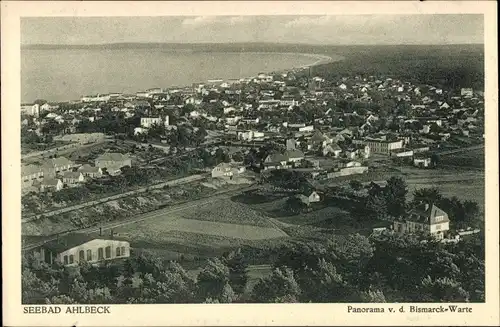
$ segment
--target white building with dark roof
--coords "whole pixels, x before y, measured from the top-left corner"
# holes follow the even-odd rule
[[[109,239],[95,238],[87,235],[74,233],[66,235],[57,240],[46,243],[34,251],[35,258],[42,262],[50,264],[58,262],[66,266],[75,266],[80,263],[87,262],[92,264],[96,264],[113,260],[126,258],[130,257],[130,244],[126,241]]]
[[[403,218],[395,221],[393,226],[396,233],[402,234],[421,233],[434,236],[441,241],[444,237],[445,233],[449,231],[449,221],[448,214],[433,204],[424,203],[417,206],[412,210]]]

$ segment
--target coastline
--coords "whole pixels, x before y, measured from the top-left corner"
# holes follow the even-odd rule
[[[262,51],[222,51],[218,53],[237,54],[245,54],[266,55],[270,54],[279,55],[293,55],[307,57],[312,58],[317,60],[312,63],[299,66],[295,66],[284,69],[274,70],[263,72],[268,74],[273,73],[278,73],[291,71],[296,70],[301,70],[310,68],[316,66],[329,63],[338,61],[345,60],[345,57],[339,55],[335,55],[334,57],[322,54],[311,53],[301,52],[284,52]],[[50,97],[46,97],[47,101],[53,103],[68,103],[78,101],[81,99],[71,99],[55,101],[51,101]],[[179,88],[186,88],[191,86],[189,85],[180,85],[176,86],[172,86],[164,88],[165,90]],[[252,78],[257,75],[251,76],[240,76],[236,79],[243,79]],[[205,83],[209,80],[201,81],[194,81],[190,83]],[[30,101],[21,101],[22,104],[26,104],[31,103]],[[217,77],[213,77],[213,79],[217,79]],[[228,80],[227,78],[222,80]],[[141,90],[135,91],[137,92]]]

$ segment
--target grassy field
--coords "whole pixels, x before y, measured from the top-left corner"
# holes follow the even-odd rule
[[[472,150],[465,152],[441,156],[440,160],[440,164],[450,166],[467,167],[480,168],[484,169],[485,165],[485,153],[484,149],[475,149],[477,150]]]
[[[128,240],[134,248],[152,251],[165,258],[179,260],[180,256],[187,257],[193,260],[197,258],[219,255],[226,251],[245,245],[257,245],[278,242],[282,239],[287,239],[288,235],[274,223],[267,218],[242,204],[233,202],[229,199],[215,201],[202,206],[190,208],[181,212],[157,217],[114,229],[118,237]]]
[[[211,203],[181,214],[181,217],[187,219],[195,219],[199,221],[214,222],[232,224],[242,224],[246,226],[254,226],[271,228],[275,226],[266,218],[254,211],[249,209],[249,207],[244,204],[233,201],[229,199],[220,199]],[[226,227],[231,228],[231,225]]]
[[[485,199],[485,176],[484,171],[478,170],[471,170],[458,168],[456,169],[450,168],[430,170],[421,170],[412,168],[402,169],[408,173],[405,179],[409,188],[410,194],[416,189],[434,187],[441,191],[444,196],[449,197],[455,196],[461,200],[467,200],[476,201],[480,207],[484,209]]]
[[[288,236],[284,232],[274,227],[263,227],[231,223],[225,223],[192,219],[187,219],[181,218],[171,219],[162,217],[161,219],[153,219],[133,225],[133,231],[128,231],[128,235],[132,234],[137,238],[162,239],[165,232],[182,232],[239,239],[250,240],[258,240],[271,238],[284,237]]]

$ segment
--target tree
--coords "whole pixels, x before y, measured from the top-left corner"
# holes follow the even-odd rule
[[[405,213],[406,205],[406,196],[408,192],[407,184],[404,180],[399,177],[391,177],[387,182],[387,184],[384,189],[384,192],[387,204],[388,213],[393,216],[397,217],[402,215]]]
[[[322,303],[329,303],[350,302],[354,301],[353,296],[355,293],[354,289],[346,282],[341,274],[340,274],[332,263],[325,261],[325,259],[320,259],[316,269],[310,273],[309,283],[302,287],[303,291],[302,298],[305,301],[310,301]]]
[[[431,163],[433,167],[437,166],[440,162],[440,155],[435,153],[434,152],[431,156]]]
[[[252,293],[252,301],[259,303],[290,303],[297,302],[301,291],[300,287],[295,279],[293,271],[289,268],[275,268],[270,277],[261,278],[254,287]]]
[[[442,199],[443,198],[441,193],[440,192],[437,188],[425,188],[421,189],[417,189],[413,192],[413,196],[414,198],[413,202],[417,204],[419,203],[438,204]]]
[[[214,259],[209,259],[207,264],[199,274],[197,280],[198,294],[201,299],[209,299],[216,300],[220,302],[227,301],[228,290],[229,284],[229,269],[220,259],[216,258]]]
[[[374,219],[382,219],[386,217],[388,213],[388,206],[386,198],[380,195],[369,195],[367,199],[366,200],[365,205],[368,216],[373,218]]]
[[[278,188],[287,189],[297,190],[303,192],[307,192],[311,187],[309,182],[303,173],[297,171],[281,170],[273,170],[265,178],[268,182]]]
[[[229,156],[222,148],[218,148],[215,153],[215,163],[218,164],[225,162],[223,163],[228,163],[230,160]]]
[[[479,219],[480,209],[478,204],[479,203],[472,201],[467,200],[463,202],[464,217],[465,223],[466,221],[468,224],[472,224]]]
[[[229,284],[234,292],[238,294],[242,294],[245,290],[247,284],[248,278],[248,263],[245,259],[241,252],[241,248],[237,250],[232,252],[226,257],[224,261],[227,266],[229,270]]]
[[[362,186],[363,186],[361,182],[357,180],[351,180],[349,183],[350,187],[355,191],[357,191],[361,190]]]
[[[434,123],[432,124],[431,124],[430,128],[430,132],[434,134],[436,134],[440,132],[441,132],[442,128],[440,127],[435,123]]]
[[[296,215],[302,212],[307,209],[307,205],[303,202],[296,196],[292,196],[287,199],[284,206],[286,211],[292,214]]]
[[[194,134],[193,138],[193,142],[197,145],[199,145],[204,142],[206,137],[208,134],[204,127],[199,127]]]
[[[421,302],[469,302],[469,296],[468,292],[463,289],[460,283],[452,279],[447,277],[434,279],[428,276],[422,280],[422,284],[420,290],[422,292],[421,297],[422,297]]]
[[[22,304],[45,304],[47,299],[59,295],[58,286],[57,280],[53,277],[49,277],[49,279],[45,281],[38,277],[34,272],[29,269],[24,269],[22,272]]]
[[[360,296],[361,302],[368,303],[386,303],[386,299],[384,293],[380,290],[370,290],[362,292]]]

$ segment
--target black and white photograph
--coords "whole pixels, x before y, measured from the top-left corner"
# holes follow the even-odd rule
[[[485,15],[480,13],[427,13],[299,14],[287,14],[133,15],[31,15],[19,18],[20,99],[17,106],[6,108],[16,118],[8,121],[18,129],[20,139],[2,135],[11,143],[20,142],[18,187],[2,192],[18,199],[21,215],[7,218],[20,225],[20,301],[25,313],[67,313],[106,313],[118,304],[203,304],[206,311],[220,304],[343,304],[342,314],[397,314],[383,305],[407,303],[403,311],[410,314],[471,313],[473,304],[485,304],[488,296],[498,296],[498,280],[489,287],[486,278],[486,261],[486,243],[498,247],[498,236],[487,233],[486,218],[498,221],[498,211],[486,210],[486,193],[498,198],[498,166],[488,171],[487,156],[498,157],[498,147],[486,147],[489,138],[497,138],[496,104],[489,108],[486,78]],[[496,188],[485,191],[488,178]],[[488,124],[486,111],[495,110]]]

